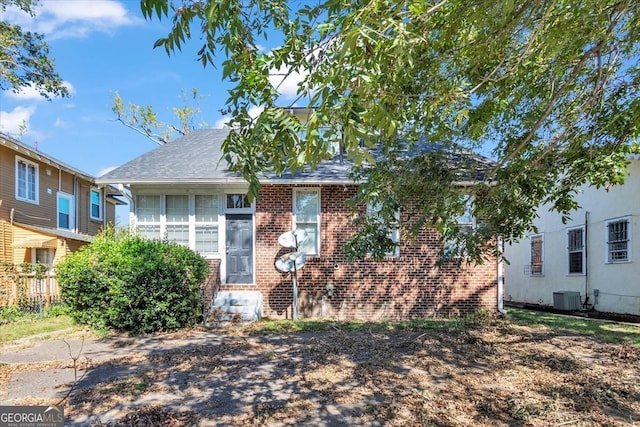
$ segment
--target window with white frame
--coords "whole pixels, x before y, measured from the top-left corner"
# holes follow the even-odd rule
[[[629,216],[624,218],[616,219],[607,221],[606,225],[607,235],[606,247],[607,249],[607,262],[611,263],[622,262],[627,262],[631,260],[631,248],[630,244],[631,238],[631,231],[630,220]]]
[[[320,255],[320,193],[318,189],[295,189],[293,198],[294,228],[304,230],[307,235],[307,239],[300,245],[300,249],[308,255]]]
[[[165,202],[166,209],[165,212],[165,235],[168,241],[177,243],[181,245],[189,247],[189,195],[166,195]]]
[[[226,210],[251,209],[251,204],[248,199],[247,193],[230,193],[225,195],[226,201]]]
[[[37,164],[21,158],[16,157],[16,199],[37,204],[39,202],[38,193],[39,182],[38,175],[38,166]]]
[[[57,227],[61,229],[70,230],[74,229],[74,209],[73,196],[69,194],[59,192],[57,196]]]
[[[102,194],[100,189],[91,188],[90,193],[90,218],[97,220],[102,220]]]
[[[462,233],[472,234],[476,225],[475,218],[473,214],[473,197],[467,195],[464,205],[464,212],[456,217],[456,221]],[[445,242],[443,251],[446,257],[451,259],[455,258],[459,258],[464,255],[464,248],[462,248],[458,242],[452,240]]]
[[[53,265],[54,255],[54,248],[34,248],[32,251],[32,263],[40,263],[49,265]]]
[[[585,274],[585,231],[584,226],[579,226],[581,227],[572,228],[567,231],[568,255],[568,274]]]
[[[400,243],[400,230],[399,228],[400,214],[399,210],[395,210],[395,219],[396,223],[388,229],[387,233],[387,237],[396,245],[392,251],[386,253],[386,257],[400,257],[399,241]],[[378,203],[371,202],[367,204],[367,216],[376,220],[380,221],[384,220],[381,217],[381,212],[382,206]]]
[[[205,254],[218,252],[219,239],[218,226],[219,199],[217,195],[195,195],[195,250],[200,253]]]
[[[544,242],[543,234],[538,235],[534,235],[530,237],[530,263],[528,267],[528,274],[533,275],[543,275]]]
[[[219,231],[218,226],[219,204],[219,198],[218,194],[200,195],[169,195],[138,195],[136,199],[137,230],[140,235],[153,239],[164,237],[168,240],[188,247],[204,255],[219,254]]]
[[[136,197],[136,206],[137,222],[136,226],[138,234],[150,239],[161,239],[161,228],[160,224],[161,216],[160,195],[140,195]]]

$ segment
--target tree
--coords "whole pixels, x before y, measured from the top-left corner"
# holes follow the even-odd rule
[[[226,104],[232,130],[224,146],[227,161],[249,181],[251,195],[257,197],[261,172],[312,167],[330,155],[336,143],[358,165],[354,177],[365,182],[357,196],[360,203],[374,199],[388,207],[380,211],[392,222],[395,208],[418,195],[427,195],[403,230],[408,235],[425,226],[438,228],[444,241],[453,241],[458,253],[478,262],[492,246],[486,246],[497,234],[510,243],[531,229],[536,207],[547,202],[566,218],[576,206],[573,196],[581,184],[604,186],[624,183],[629,152],[639,152],[640,116],[640,3],[632,0],[534,0],[525,2],[481,0],[356,0],[351,2],[323,0],[294,9],[288,0],[183,0],[177,8],[167,0],[143,0],[140,8],[147,19],[172,17],[172,30],[154,44],[173,55],[198,31],[203,44],[196,57],[206,66],[224,53],[223,77],[236,84]],[[460,174],[452,173],[452,153],[489,147],[496,164],[483,170],[481,182],[469,182],[462,192]],[[269,78],[277,69],[303,74],[297,102],[311,107],[304,124],[278,102],[278,92]],[[483,224],[470,234],[455,222],[466,207],[467,194],[471,194],[471,208]],[[399,152],[425,140],[437,149],[409,163]],[[278,37],[280,47],[264,53],[259,45],[266,37]],[[387,160],[375,162],[370,149],[381,149]],[[265,107],[256,119],[247,114],[252,106]]]
[[[197,128],[206,127],[207,123],[195,123],[201,111],[198,102],[204,96],[199,94],[197,89],[193,88],[190,94],[183,90],[181,98],[184,104],[183,108],[173,108],[172,111],[178,120],[179,126],[158,120],[158,115],[151,105],[143,106],[130,102],[126,104],[118,92],[114,93],[112,110],[116,116],[116,120],[125,126],[143,135],[154,142],[160,145],[167,143],[174,134],[185,135]]]
[[[42,34],[25,31],[18,25],[9,23],[3,19],[0,22],[0,90],[11,90],[16,93],[27,87],[33,87],[44,97],[48,99],[57,96],[69,96],[68,90],[61,78],[54,68],[54,61],[50,54],[49,47]],[[3,17],[8,7],[15,7],[34,17],[38,0],[0,0],[0,13]]]

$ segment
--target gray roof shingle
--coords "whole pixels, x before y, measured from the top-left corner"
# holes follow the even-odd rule
[[[223,158],[222,144],[230,131],[223,129],[203,129],[194,131],[154,149],[99,177],[96,181],[100,183],[121,184],[160,183],[178,182],[187,183],[247,183],[240,174],[229,171],[228,167]],[[280,176],[269,174],[261,181],[268,182],[341,182],[354,182],[349,177],[350,163],[333,159],[322,163],[313,171],[299,171],[294,175],[287,173]]]
[[[136,158],[96,179],[96,182],[105,184],[182,183],[247,183],[240,174],[229,171],[228,166],[223,158],[222,144],[229,133],[228,129],[204,129],[195,131],[176,139]],[[261,183],[353,183],[350,173],[353,163],[337,156],[330,160],[323,161],[313,170],[308,169],[292,174],[288,172],[281,175],[267,174]],[[450,152],[453,167],[460,167],[462,163],[470,162],[481,169],[492,166],[493,162],[487,158],[468,151]],[[404,152],[410,157],[422,152],[426,152],[439,148],[422,141],[417,146]],[[481,179],[482,174],[480,170],[472,179]],[[375,149],[372,156],[380,157],[381,153]]]
[[[213,181],[223,181],[234,180],[244,182],[241,176],[230,172],[224,163],[220,161],[222,157],[221,145],[228,134],[228,130],[222,129],[204,129],[192,132],[180,138],[173,140],[146,153],[99,177],[97,181],[103,183],[135,183]]]

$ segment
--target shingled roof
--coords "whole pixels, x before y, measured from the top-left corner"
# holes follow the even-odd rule
[[[246,183],[241,174],[230,171],[223,157],[222,144],[229,133],[228,129],[204,129],[195,131],[176,139],[136,158],[96,179],[96,183],[109,184],[133,184],[192,183]],[[337,157],[321,162],[316,168],[279,175],[267,174],[260,181],[264,183],[300,183],[312,184],[335,183],[342,184],[353,183],[353,178],[349,176],[354,163]],[[465,150],[451,154],[452,166],[465,168],[467,177],[473,179],[483,179],[483,170],[494,165],[490,159]],[[439,148],[423,141],[409,150],[404,151],[405,155],[411,157],[420,152],[426,152]],[[373,158],[382,155],[374,149]]]
[[[222,144],[229,132],[227,129],[203,129],[194,131],[182,137],[176,139],[136,158],[121,166],[99,177],[96,181],[100,183],[121,184],[169,183],[246,183],[241,174],[230,171],[223,157]],[[350,164],[336,159],[323,162],[314,170],[299,171],[294,175],[288,173],[278,176],[269,173],[261,182],[268,183],[289,183],[294,181],[304,183],[352,183],[353,181],[349,176]]]

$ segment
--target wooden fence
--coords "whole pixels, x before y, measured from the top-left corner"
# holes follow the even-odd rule
[[[60,302],[60,290],[53,270],[48,270],[39,274],[28,272],[4,271],[0,273],[0,307],[5,306],[19,306],[22,308],[28,308],[41,303],[46,307],[53,303]]]

